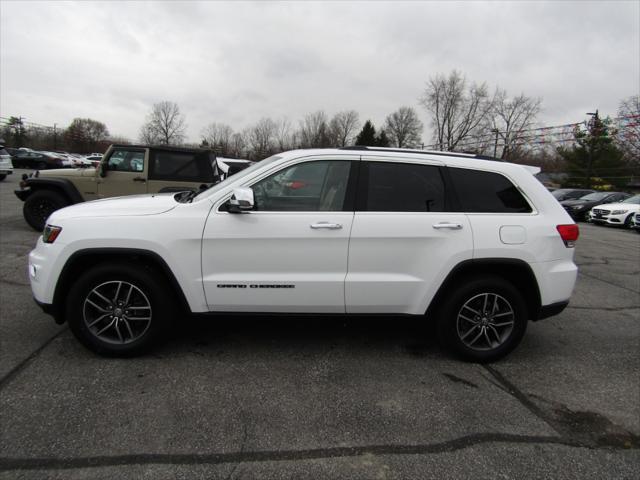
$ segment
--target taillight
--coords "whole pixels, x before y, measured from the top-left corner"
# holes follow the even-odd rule
[[[44,243],[53,243],[59,235],[61,233],[62,227],[47,224],[43,232],[43,239]]]
[[[579,229],[578,225],[574,224],[568,224],[566,225],[557,225],[557,229],[566,247],[571,248],[575,246],[575,242],[579,236]]]

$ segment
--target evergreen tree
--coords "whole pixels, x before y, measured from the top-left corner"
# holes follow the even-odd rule
[[[588,124],[586,131],[577,127],[574,133],[575,143],[572,147],[558,147],[558,153],[566,162],[569,177],[566,182],[566,186],[577,186],[586,188],[599,187],[603,188],[612,187],[624,187],[630,180],[631,167],[625,162],[623,152],[615,145],[613,137],[610,132],[611,119],[600,119],[597,112]]]
[[[380,134],[377,136],[376,141],[376,146],[383,147],[388,147],[390,146],[390,142],[384,130],[381,130]]]
[[[376,136],[376,132],[375,128],[370,120],[367,120],[364,125],[362,129],[356,138],[355,145],[362,146],[378,146],[378,139]]]

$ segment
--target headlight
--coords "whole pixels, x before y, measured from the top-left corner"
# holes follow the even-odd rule
[[[44,243],[53,243],[57,238],[61,232],[62,227],[47,224],[43,232],[43,239]]]
[[[619,215],[624,214],[628,212],[628,210],[614,210],[610,213],[613,215]]]
[[[574,210],[580,210],[584,207],[583,206],[578,205],[570,207]]]

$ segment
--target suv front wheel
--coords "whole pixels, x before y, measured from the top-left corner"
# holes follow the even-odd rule
[[[82,344],[98,354],[109,356],[134,356],[142,353],[155,343],[166,331],[174,311],[171,293],[159,275],[145,266],[114,263],[99,265],[80,277],[72,287],[67,300],[66,311],[70,329]]]
[[[520,342],[526,330],[527,324],[527,310],[522,296],[512,284],[499,277],[486,275],[471,278],[448,297],[443,306],[438,319],[438,334],[442,343],[466,360],[483,363],[500,359],[512,351]]]

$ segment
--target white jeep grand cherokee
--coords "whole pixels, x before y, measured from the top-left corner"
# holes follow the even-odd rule
[[[199,194],[191,193],[144,195],[82,203],[53,212],[41,239],[29,257],[29,274],[35,300],[60,323],[68,320],[72,332],[84,345],[100,355],[137,355],[164,334],[171,320],[189,314],[214,315],[221,312],[407,315],[436,320],[441,341],[464,359],[487,362],[502,357],[519,345],[528,322],[560,313],[567,306],[578,272],[572,258],[579,228],[534,175],[539,169],[462,154],[356,147],[342,149],[291,151],[262,161]]]

